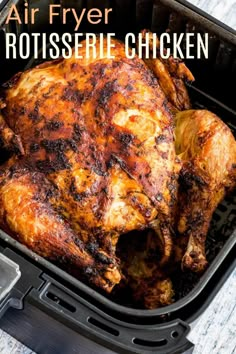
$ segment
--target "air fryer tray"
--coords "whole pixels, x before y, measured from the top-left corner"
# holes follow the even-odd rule
[[[236,265],[234,254],[236,247],[236,194],[233,193],[220,204],[213,217],[207,241],[206,248],[209,267],[201,278],[189,273],[177,272],[173,280],[176,290],[176,302],[169,306],[154,310],[141,310],[119,304],[87,286],[46,260],[32,252],[5,233],[0,231],[0,250],[11,259],[20,265],[22,276],[10,294],[0,304],[0,317],[9,307],[23,309],[23,311],[8,310],[8,321],[5,315],[0,322],[1,327],[38,352],[44,352],[48,344],[56,347],[55,341],[68,329],[81,334],[113,350],[124,353],[171,353],[192,352],[192,345],[186,338],[190,324],[204,310],[232,270]],[[168,28],[171,32],[209,32],[210,41],[209,59],[186,61],[196,78],[196,83],[188,88],[194,108],[206,108],[221,116],[236,135],[235,117],[236,118],[234,95],[231,83],[235,82],[236,64],[235,54],[236,50],[236,36],[234,32],[216,21],[205,17],[193,7],[181,2],[166,0],[155,1],[151,0],[117,0],[112,2],[117,17],[113,20],[115,30],[121,37],[125,33],[138,31],[146,27],[160,34]],[[39,327],[37,321],[44,321],[44,312],[53,324],[61,322],[57,329],[57,337],[49,331],[48,335]],[[13,318],[20,322],[27,315],[32,327],[36,329],[27,335],[12,325]],[[14,73],[8,62],[3,61],[4,81]],[[36,339],[40,332],[46,338],[45,343],[40,346],[35,344]],[[19,60],[14,66],[15,72],[21,69],[27,64]],[[66,6],[76,7],[81,5],[81,1],[69,1]],[[90,7],[101,7],[100,1],[87,1]],[[37,309],[37,320],[32,315],[32,308]],[[0,19],[4,20],[6,8],[0,14]],[[103,7],[109,7],[110,1],[103,1]],[[37,32],[45,31],[43,22]],[[8,25],[3,31],[13,31]],[[15,31],[27,31],[20,26]],[[70,337],[71,344],[78,340]],[[119,22],[122,17],[122,26],[121,32]],[[27,28],[29,32],[34,32],[34,28]],[[4,34],[0,30],[0,41]],[[108,27],[100,30],[109,31]]]

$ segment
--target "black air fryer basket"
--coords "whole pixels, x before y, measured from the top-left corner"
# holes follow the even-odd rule
[[[236,243],[236,194],[231,194],[219,206],[213,217],[206,246],[209,266],[205,273],[199,278],[176,273],[176,281],[179,285],[176,290],[176,302],[169,306],[154,310],[140,310],[118,304],[85,285],[51,263],[35,254],[0,230],[0,252],[7,257],[11,260],[0,259],[0,269],[12,269],[8,271],[10,292],[0,300],[0,327],[38,353],[79,353],[83,354],[104,353],[191,353],[194,345],[188,341],[186,337],[190,329],[190,324],[200,316],[219,290],[236,265],[235,257]],[[235,32],[201,12],[192,6],[182,1],[160,0],[93,0],[61,1],[29,1],[29,7],[40,7],[41,19],[34,25],[4,25],[5,19],[11,5],[16,3],[20,12],[23,8],[23,1],[11,0],[1,3],[0,20],[2,26],[0,30],[0,57],[1,71],[0,78],[1,84],[27,65],[23,60],[5,60],[5,32],[12,32],[64,32],[73,31],[72,22],[63,27],[59,22],[53,26],[48,26],[48,3],[55,3],[78,9],[85,7],[113,8],[113,17],[109,25],[96,27],[96,32],[114,32],[121,38],[128,32],[138,33],[144,27],[160,34],[166,31],[181,33],[192,32],[209,33],[209,59],[186,60],[196,79],[195,83],[188,88],[194,108],[206,108],[219,115],[231,128],[235,134],[236,103],[233,89],[236,77],[236,36]],[[85,21],[79,32],[94,32],[94,28],[87,28]],[[10,278],[14,272],[17,282]]]

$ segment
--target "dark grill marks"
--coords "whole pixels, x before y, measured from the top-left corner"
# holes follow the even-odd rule
[[[94,241],[95,242],[91,242],[86,245],[86,249],[93,255],[96,253],[99,248],[99,244],[98,243]]]
[[[177,190],[178,186],[177,184],[177,180],[173,180],[169,183],[167,183],[167,189],[169,190],[170,196],[170,201],[169,206],[172,207],[173,207],[173,204],[174,206],[176,199],[177,201]]]
[[[97,174],[99,176],[106,176],[106,171],[104,170],[102,162],[98,160],[95,160],[95,163],[93,167],[92,165],[92,168],[93,172]]]
[[[133,141],[134,140],[134,136],[131,134],[125,132],[121,132],[118,134],[118,138],[124,148],[130,145]]]
[[[34,122],[39,122],[42,118],[42,116],[40,116],[37,110],[35,110],[31,112],[28,114],[29,119],[33,121]]]
[[[18,114],[21,115],[25,115],[26,113],[26,108],[24,107],[20,107]]]
[[[203,186],[202,187],[206,186],[206,182],[199,176],[194,173],[194,171],[189,170],[185,168],[182,168],[181,172],[180,170],[179,181],[181,190],[185,191],[186,190],[193,188],[195,183],[199,187]]]
[[[81,249],[79,250],[84,250],[84,245],[82,241],[77,237],[78,238],[74,238],[74,243],[77,244],[75,245]]]
[[[69,147],[70,147],[73,152],[78,152],[78,147],[76,141],[73,139],[67,139],[67,143]]]
[[[69,190],[69,194],[72,196],[75,201],[79,202],[83,200],[83,199],[87,197],[87,193],[83,192],[84,193],[79,193],[76,187],[75,183],[75,179],[73,178],[70,185]]]
[[[73,140],[67,139],[63,139],[49,140],[45,139],[41,141],[40,145],[44,148],[47,153],[54,155],[54,158],[47,158],[44,160],[40,160],[36,162],[36,165],[39,170],[47,174],[66,169],[70,169],[72,167],[71,166],[66,156],[65,157],[65,152],[71,149],[72,148],[72,144],[74,144]]]
[[[95,258],[97,262],[98,260],[98,262],[106,265],[113,264],[114,262],[115,261],[111,258],[110,258],[103,253],[99,252],[95,254]]]
[[[39,171],[43,173],[47,174],[55,172],[55,167],[53,163],[48,159],[44,160],[40,160],[36,161],[36,166]]]
[[[196,229],[203,224],[204,220],[204,216],[202,211],[197,211],[194,213],[194,217],[187,221],[187,225],[190,230],[192,230]],[[201,234],[198,235],[199,239],[200,241],[201,239]]]
[[[144,65],[140,63],[137,63],[137,68],[139,65],[140,69],[140,73],[142,74],[142,78],[145,83],[149,86],[155,89],[157,95],[160,88],[158,80],[153,73],[150,72],[148,68]]]
[[[63,122],[56,120],[53,120],[46,122],[45,127],[47,130],[52,131],[56,131],[60,129],[64,124]]]
[[[77,152],[77,146],[76,142],[72,139],[61,139],[49,140],[45,139],[41,141],[41,145],[45,150],[48,153],[54,153],[57,155],[61,153],[63,153],[71,149],[72,151]]]
[[[147,207],[146,205],[141,203],[139,199],[138,199],[136,195],[131,195],[129,199],[131,203],[140,213],[142,215],[147,219],[149,219],[151,217],[152,209]]]
[[[54,173],[54,172],[66,169],[70,169],[71,167],[67,159],[64,155],[59,155],[53,160],[49,160],[48,158],[44,160],[40,160],[36,161],[36,166],[39,171],[46,174]]]
[[[36,128],[34,132],[34,136],[35,138],[39,138],[41,134],[41,133],[40,129]]]
[[[106,210],[106,206],[108,202],[107,188],[108,184],[108,177],[104,177],[100,179],[100,181],[96,186],[96,192],[94,192],[94,196],[95,194],[96,196],[97,201],[93,208],[93,212],[97,220],[101,220]]]
[[[45,99],[49,98],[54,91],[57,86],[57,84],[50,86],[47,92],[45,93],[43,93],[42,97]]]
[[[56,189],[52,186],[51,188],[47,190],[45,197],[46,201],[50,201],[51,198],[55,197],[56,191]]]
[[[82,128],[81,127],[78,123],[74,123],[73,126],[73,134],[72,136],[75,141],[78,142],[81,140],[84,129]]]
[[[168,139],[167,138],[165,135],[162,134],[157,137],[155,139],[156,144],[158,145],[164,142],[167,142]]]
[[[107,175],[106,156],[103,150],[101,152],[98,146],[94,144],[94,139],[90,140],[90,138],[87,142],[87,146],[85,151],[84,149],[84,152],[86,157],[86,161],[87,165],[89,168],[91,170],[99,176],[104,177]]]
[[[40,149],[40,145],[37,143],[34,142],[30,144],[30,152],[33,153],[38,152]]]
[[[110,160],[109,159],[109,164],[112,168],[112,164],[113,166],[115,163],[119,163],[117,164],[125,171],[127,170],[127,166],[125,161],[124,161],[115,154],[112,154]]]
[[[68,150],[68,144],[66,140],[67,139],[64,139],[48,140],[45,139],[41,141],[41,145],[45,150],[48,153],[55,153],[57,154],[61,152],[66,152],[64,151]]]
[[[95,272],[95,268],[90,267],[86,267],[85,269],[84,267],[84,273],[86,276],[90,276],[95,275],[94,270]]]
[[[44,116],[40,114],[39,109],[41,103],[38,99],[35,103],[35,107],[34,107],[33,111],[29,112],[28,116],[30,120],[31,120],[35,123],[39,123],[38,122],[45,118]]]
[[[72,70],[77,70],[78,68],[78,63],[73,63],[70,65],[71,69]]]
[[[58,191],[58,189],[46,179],[44,175],[37,173],[33,173],[30,177],[32,182],[36,187],[36,192],[33,198],[35,200],[47,203],[50,203],[51,198],[56,198],[59,196]],[[28,169],[28,166],[24,168]]]
[[[70,169],[71,167],[70,162],[69,164],[68,160],[64,154],[58,154],[57,153],[56,158],[53,162],[54,167],[56,171],[67,169]]]
[[[128,91],[132,91],[134,88],[135,87],[130,84],[129,83],[126,87],[127,92]]]
[[[85,95],[85,93],[80,91],[76,89],[74,89],[68,86],[68,87],[65,88],[62,97],[61,95],[61,99],[65,101],[69,101],[73,102],[77,104],[81,104],[83,102]]]
[[[109,159],[106,161],[106,165],[107,169],[109,169],[113,167],[116,163],[116,159],[111,155]]]
[[[117,92],[117,81],[115,78],[115,80],[107,82],[101,90],[100,89],[99,95],[98,104],[104,108],[104,106],[106,106],[111,97]]]

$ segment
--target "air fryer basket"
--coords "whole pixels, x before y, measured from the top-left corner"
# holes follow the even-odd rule
[[[68,348],[63,348],[63,353],[71,352],[73,345],[81,345],[83,338],[72,333],[79,333],[100,345],[122,353],[174,353],[191,352],[193,347],[186,339],[190,323],[202,312],[235,266],[234,254],[236,245],[236,195],[232,194],[221,203],[214,215],[207,241],[207,254],[210,265],[201,278],[180,273],[176,274],[176,285],[177,301],[173,304],[157,310],[141,310],[123,306],[105,297],[69,275],[55,265],[40,257],[4,233],[0,231],[0,250],[20,266],[22,276],[11,292],[0,304],[0,316],[7,310],[7,316],[3,316],[0,322],[1,327],[38,352],[45,352],[45,347],[51,347],[50,353],[58,353],[61,349],[60,337],[64,335],[64,342],[68,338]],[[204,16],[192,6],[186,5],[184,1],[158,0],[119,0],[111,1],[87,0],[86,7],[113,7],[113,19],[109,26],[100,26],[99,32],[115,32],[121,39],[126,32],[137,32],[144,28],[148,28],[159,34],[167,30],[174,32],[209,32],[209,59],[187,60],[187,64],[197,80],[189,89],[190,97],[195,108],[206,108],[218,114],[236,134],[235,117],[236,105],[232,88],[236,77],[236,36],[234,32],[218,22]],[[29,1],[30,6],[39,7],[43,15],[40,22],[34,25],[12,25],[4,26],[4,19],[11,4],[16,3],[21,10],[23,2],[11,0],[0,13],[0,19],[3,25],[0,31],[0,45],[4,49],[4,32],[56,32],[73,31],[72,23],[65,28],[59,24],[47,27],[47,7],[41,2]],[[23,69],[27,63],[22,60],[5,60],[2,50],[0,56],[2,71],[0,81],[4,82],[16,72]],[[85,6],[83,1],[60,1],[48,2],[59,3],[64,6],[79,9]],[[20,329],[26,321],[30,326],[30,331],[16,331],[15,322]],[[83,23],[80,32],[85,31],[93,32],[94,28]],[[46,320],[54,328],[46,331],[38,323],[44,324]],[[41,335],[46,339],[40,345],[37,339]],[[81,353],[87,353],[85,347]],[[25,309],[18,312],[14,309]]]

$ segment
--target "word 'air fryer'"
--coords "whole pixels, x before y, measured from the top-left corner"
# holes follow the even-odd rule
[[[48,11],[48,22],[50,25],[57,21],[59,17],[62,24],[66,25],[68,21],[71,21],[71,17],[72,15],[75,22],[74,31],[78,30],[83,20],[87,20],[91,24],[95,25],[103,23],[104,24],[109,24],[109,16],[112,11],[112,8],[106,8],[102,10],[95,8],[88,9],[84,8],[80,11],[76,11],[75,8],[64,8],[59,4],[50,4]],[[18,10],[16,5],[11,6],[5,23],[7,24],[11,21],[15,21],[19,24],[35,24],[37,19],[37,15],[41,10],[38,8],[31,8],[30,10],[27,1],[24,5],[25,7],[22,13]]]

